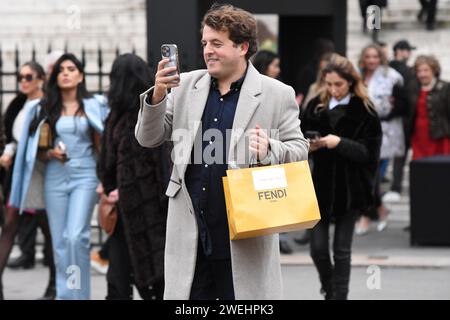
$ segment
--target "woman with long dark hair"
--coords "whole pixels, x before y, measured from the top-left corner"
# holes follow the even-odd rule
[[[106,121],[98,167],[98,174],[103,187],[103,191],[108,197],[110,202],[116,202],[118,210],[118,222],[112,235],[108,240],[109,244],[108,248],[109,266],[107,275],[108,289],[107,299],[130,299],[132,295],[131,283],[134,283],[143,299],[162,299],[164,287],[164,252],[167,211],[167,199],[164,192],[168,177],[169,159],[165,145],[150,149],[140,146],[134,136],[134,130],[139,110],[139,96],[153,81],[149,68],[141,58],[133,54],[125,54],[115,58],[110,75],[110,87],[108,98],[111,111]]]
[[[349,286],[352,238],[357,215],[373,205],[375,181],[382,135],[380,122],[362,81],[356,70],[348,59],[335,55],[321,73],[327,90],[310,102],[302,117],[301,128],[307,135],[309,131],[317,132],[322,136],[311,141],[310,150],[314,165],[312,174],[322,218],[320,222],[313,228],[311,236],[311,256],[318,271],[323,293],[326,299],[347,299]],[[333,247],[334,264],[331,260],[329,246],[329,230],[332,220],[335,224]]]
[[[46,95],[36,109],[36,115],[31,122],[24,167],[29,167],[34,160],[32,154],[38,153],[38,158],[47,162],[45,176],[45,201],[52,238],[53,248],[56,265],[56,293],[58,299],[90,299],[90,261],[89,257],[90,241],[90,223],[92,211],[98,199],[95,191],[98,181],[96,174],[95,136],[103,132],[103,122],[107,115],[108,110],[105,99],[99,96],[90,96],[86,90],[82,63],[72,54],[66,53],[57,60],[48,81]],[[47,126],[51,146],[38,148],[39,139]],[[23,208],[23,197],[17,197],[16,206]],[[26,173],[22,174],[26,180]]]
[[[20,86],[20,93],[15,97],[6,110],[5,119],[6,146],[0,158],[3,175],[3,191],[5,199],[9,199],[11,194],[11,201],[6,203],[6,221],[3,227],[0,242],[0,298],[3,297],[1,282],[1,277],[7,260],[11,251],[19,226],[20,219],[27,223],[33,223],[35,218],[43,233],[45,241],[44,253],[48,263],[50,271],[49,283],[43,298],[48,299],[54,298],[55,284],[55,273],[51,243],[51,238],[46,215],[43,191],[43,180],[45,165],[37,161],[34,166],[30,167],[27,186],[23,187],[22,180],[14,178],[13,168],[16,169],[16,162],[21,162],[19,153],[27,147],[27,138],[29,123],[26,119],[43,96],[43,90],[45,79],[45,72],[41,65],[31,61],[22,65],[19,72],[18,78]],[[29,250],[33,252],[28,254],[22,251],[22,255],[17,262],[24,268],[28,268],[34,266],[34,250]],[[24,205],[20,213],[24,213],[19,218],[17,212],[18,206],[14,205],[15,190],[19,185],[24,196]]]
[[[271,51],[265,50],[259,50],[252,58],[252,63],[255,68],[262,74],[275,79],[278,79],[280,72],[281,72],[280,67],[280,60],[279,55]]]

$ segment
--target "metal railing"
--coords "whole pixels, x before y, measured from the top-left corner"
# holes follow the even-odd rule
[[[20,61],[20,52],[18,46],[15,47],[13,61],[13,70],[4,70],[3,65],[4,67],[3,52],[0,44],[0,106],[3,107],[4,96],[8,94],[13,94],[15,95],[19,93],[19,88],[18,77],[21,65],[27,61],[36,61],[36,50],[34,46],[32,47],[30,60]],[[104,83],[103,78],[109,76],[109,72],[104,71],[104,50],[99,46],[97,50],[97,71],[85,70],[84,75],[85,73],[86,82],[92,78],[97,78],[97,87],[89,91],[92,93],[104,94],[103,82]],[[5,79],[10,79],[12,78],[15,84],[13,89],[4,89]],[[87,53],[84,47],[81,48],[81,61],[84,67],[86,65],[86,59]],[[120,53],[118,46],[115,51],[116,58]],[[52,50],[51,44],[47,50],[49,54]],[[64,52],[68,52],[66,43],[64,47]],[[133,45],[132,54],[136,52],[135,48]]]

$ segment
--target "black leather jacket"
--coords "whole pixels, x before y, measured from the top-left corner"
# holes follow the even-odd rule
[[[445,137],[450,137],[450,84],[442,80],[438,80],[433,88],[429,93],[427,97],[427,106],[429,121],[429,128],[431,139],[437,139]],[[413,91],[412,89],[411,110],[409,120],[409,129],[412,137],[415,125],[417,103],[420,92],[420,86],[417,82]]]

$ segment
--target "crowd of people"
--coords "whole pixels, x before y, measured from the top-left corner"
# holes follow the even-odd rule
[[[414,48],[404,39],[394,45],[394,58],[391,62],[377,43],[362,48],[358,66],[336,53],[330,40],[318,40],[315,58],[300,72],[302,83],[294,89],[280,80],[280,56],[269,50],[257,51],[255,18],[248,12],[230,5],[213,5],[201,22],[201,40],[206,69],[180,74],[177,67],[166,67],[168,59],[160,60],[154,79],[146,62],[134,54],[122,54],[112,63],[108,96],[90,95],[86,87],[83,65],[74,54],[60,53],[48,61],[47,72],[36,61],[22,64],[18,77],[21,92],[10,104],[0,122],[0,142],[5,221],[0,236],[0,300],[4,297],[1,279],[17,234],[33,241],[19,241],[22,255],[9,263],[10,267],[33,267],[36,229],[39,224],[45,238],[44,255],[51,274],[43,299],[90,299],[90,223],[92,213],[100,195],[117,208],[118,218],[113,231],[102,248],[104,258],[108,260],[106,299],[133,299],[133,284],[143,299],[282,299],[280,253],[290,254],[293,250],[284,234],[230,241],[222,179],[231,165],[246,169],[254,158],[258,166],[309,160],[322,219],[299,243],[310,243],[310,253],[319,276],[320,287],[325,299],[348,299],[353,235],[367,234],[371,221],[376,220],[379,233],[387,227],[388,213],[385,203],[399,200],[408,150],[412,147],[413,159],[450,153],[450,85],[441,79],[439,61],[431,55],[418,55],[411,69],[407,63]],[[393,165],[393,182],[389,192],[381,194],[380,183],[385,176],[390,161]],[[330,256],[330,226],[334,224],[333,257]],[[209,135],[212,130],[227,138],[231,129],[231,139],[218,139]],[[268,134],[275,129],[278,135]]]

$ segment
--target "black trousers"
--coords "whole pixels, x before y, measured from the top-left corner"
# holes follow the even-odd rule
[[[124,232],[120,215],[113,233],[106,241],[101,251],[101,257],[103,258],[108,257],[109,263],[106,279],[107,277],[107,293],[106,300],[133,300],[133,282],[132,269]]]
[[[406,153],[405,155],[398,157],[394,157],[393,168],[393,182],[390,190],[400,193],[402,192],[402,184],[404,173],[404,168],[406,161]]]
[[[437,7],[437,0],[419,0],[423,11],[424,9],[427,14],[426,24],[429,26],[433,26],[435,22]]]
[[[30,260],[34,261],[36,240],[38,224],[38,218],[36,214],[29,214],[25,213],[20,216],[19,222],[18,237],[18,243],[23,257]]]
[[[133,271],[123,225],[120,212],[118,215],[118,220],[114,231],[100,251],[100,257],[109,259],[109,265],[107,275],[107,300],[129,300],[133,299],[133,288],[134,282]],[[162,282],[150,287],[144,287],[136,286],[137,289],[142,299],[147,300],[163,299],[164,287],[164,283]]]
[[[405,141],[405,151],[403,155],[398,157],[394,157],[393,168],[393,181],[391,186],[391,190],[400,193],[402,192],[402,183],[404,175],[404,169],[408,153],[411,143],[411,135],[408,133],[409,129],[407,125],[407,120],[403,118],[403,129],[405,138],[404,143]]]
[[[18,239],[18,243],[23,256],[27,259],[34,261],[35,254],[36,250],[36,244],[37,230],[40,226],[43,232],[46,236],[44,228],[49,229],[45,210],[39,210],[34,214],[23,213],[20,217],[19,220]],[[44,260],[48,263],[53,262],[51,242],[49,237],[44,237],[44,248],[43,246]]]
[[[330,223],[329,219],[323,219],[312,229],[310,241],[310,253],[318,272],[323,291],[326,293],[326,298],[343,300],[347,298],[349,287],[351,264],[351,249],[355,222],[356,218],[354,214],[349,213],[343,216],[336,217],[335,224],[333,247],[333,256],[334,264],[331,259],[329,244],[329,231]]]
[[[192,300],[214,300],[218,299],[223,300],[235,300],[232,274],[231,259],[217,260],[210,259],[204,255],[204,254],[201,244],[199,243],[197,254],[195,273],[191,289],[190,298]]]

